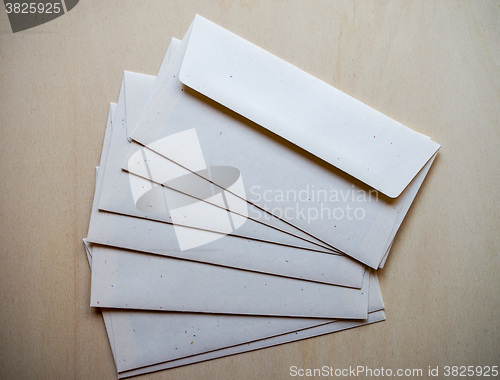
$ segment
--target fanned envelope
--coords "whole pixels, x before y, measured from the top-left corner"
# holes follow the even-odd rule
[[[180,80],[183,84],[244,116],[392,198],[399,196],[406,187],[438,149],[439,145],[362,103],[200,16],[196,16],[190,33],[179,74]]]
[[[93,251],[91,293],[91,306],[111,308],[234,314],[326,318],[367,319],[368,310],[369,276],[366,271],[361,289],[357,289],[318,283],[189,261],[136,252],[112,247],[96,246]]]
[[[169,160],[231,194],[267,212],[316,238],[337,251],[345,253],[375,269],[383,263],[396,233],[430,166],[439,146],[429,138],[410,129],[203,18],[197,15],[176,53],[172,63],[157,78],[164,85],[156,97],[151,98],[131,138],[158,155],[143,156],[143,164],[133,154],[124,163],[123,168],[148,180],[172,187],[161,175],[143,169],[156,165],[161,160]],[[208,165],[236,168],[241,173],[245,197],[231,189],[211,173],[200,169],[193,157],[198,154],[199,146]],[[182,155],[176,150],[172,156],[171,145],[161,143],[172,138],[188,142],[183,145]]]
[[[283,334],[246,343],[204,353],[164,362],[135,369],[124,371],[118,373],[118,378],[125,378],[156,371],[164,370],[218,358],[270,347],[319,336],[384,321],[385,317],[384,310],[369,312],[367,319],[355,321],[351,320],[338,320],[333,322]],[[109,319],[105,317],[105,320]],[[165,341],[161,343],[165,344]]]
[[[119,379],[181,366],[361,326],[386,319],[380,289],[375,270],[384,266],[394,239],[439,150],[438,144],[236,35],[198,15],[181,41],[172,39],[157,77],[125,71],[117,104],[110,106],[100,165],[96,172],[96,188],[85,249],[92,271],[90,304],[102,311]]]

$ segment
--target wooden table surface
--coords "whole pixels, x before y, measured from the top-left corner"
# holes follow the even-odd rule
[[[395,241],[386,267],[379,274],[388,319],[383,323],[144,376],[149,379],[289,379],[291,365],[301,368],[365,366],[375,368],[431,368],[458,365],[500,365],[500,167],[500,3],[496,1],[230,1],[177,1],[83,0],[66,15],[32,29],[12,34],[4,8],[0,13],[0,118],[1,122],[0,243],[0,379],[114,379],[116,374],[102,319],[90,306],[90,273],[81,240],[87,232],[94,187],[94,170],[99,160],[109,103],[116,102],[123,70],[156,74],[171,37],[181,38],[197,12],[440,143],[442,148]]]

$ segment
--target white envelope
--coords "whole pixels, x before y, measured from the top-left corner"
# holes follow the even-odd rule
[[[208,164],[235,167],[241,172],[248,201],[269,212],[335,248],[374,268],[379,267],[384,260],[403,217],[428,171],[439,146],[428,138],[408,128],[201,17],[197,16],[178,49],[174,61],[156,79],[164,83],[164,90],[150,101],[132,136],[134,140],[162,156],[211,181],[191,163],[194,152],[187,149],[184,157],[172,157],[169,151],[156,142],[162,139],[194,130]],[[140,170],[126,161],[123,168],[141,176]]]
[[[369,276],[366,271],[362,288],[358,289],[336,286],[259,273],[155,255],[141,253],[112,247],[96,246],[93,251],[92,261],[91,306],[111,308],[212,313],[302,317],[325,318],[366,319],[368,310]]]
[[[182,83],[251,120],[392,198],[399,196],[405,188],[439,148],[438,144],[382,114],[342,92],[200,16],[195,17],[179,75]]]
[[[360,289],[363,280],[364,266],[347,257],[330,254],[324,254],[308,250],[244,239],[230,235],[215,239],[210,243],[198,248],[182,251],[177,248],[177,238],[172,225],[139,218],[133,218],[118,214],[99,211],[97,207],[100,195],[103,176],[99,175],[96,181],[96,188],[88,234],[88,238],[90,242],[192,260],[214,264],[295,278],[346,286]],[[116,105],[111,105],[100,162],[100,173],[106,169],[109,145],[112,137],[112,120],[117,120]],[[205,234],[218,235],[206,230]]]
[[[383,303],[376,275],[372,272],[370,282],[368,319],[361,321],[353,321],[295,318],[239,316],[204,314],[132,311],[103,309],[102,313],[104,318],[113,355],[120,378],[188,364],[298,340],[355,327],[384,320]],[[90,265],[92,265],[92,249],[86,241],[85,246]]]
[[[366,325],[384,321],[385,319],[385,312],[381,311],[370,312],[367,319],[362,321],[340,320],[330,323],[283,334],[239,345],[229,347],[205,353],[165,362],[118,373],[118,378],[124,378],[157,371],[164,370],[228,356],[283,344],[337,332]]]

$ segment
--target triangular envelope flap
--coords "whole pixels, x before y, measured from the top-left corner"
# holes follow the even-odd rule
[[[191,33],[183,60],[179,78],[183,84],[236,112],[347,173],[386,195],[392,198],[398,197],[422,167],[439,148],[439,144],[408,128],[355,99],[219,26],[197,15],[193,21]]]

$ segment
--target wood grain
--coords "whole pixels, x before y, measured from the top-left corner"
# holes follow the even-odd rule
[[[116,375],[101,316],[89,307],[90,274],[81,239],[86,236],[94,187],[94,167],[98,164],[109,102],[117,100],[122,71],[127,70],[156,74],[171,37],[182,37],[195,13],[199,13],[442,144],[441,151],[397,237],[386,267],[379,272],[388,320],[384,323],[141,377],[145,379],[289,379],[289,367],[315,368],[326,365],[338,368],[361,365],[376,368],[424,368],[449,365],[500,365],[500,198],[497,193],[500,187],[500,6],[498,1],[230,1],[177,1],[83,0],[69,13],[37,28],[12,34],[5,12],[0,12],[0,118],[1,122],[0,241],[0,379],[113,379]]]

